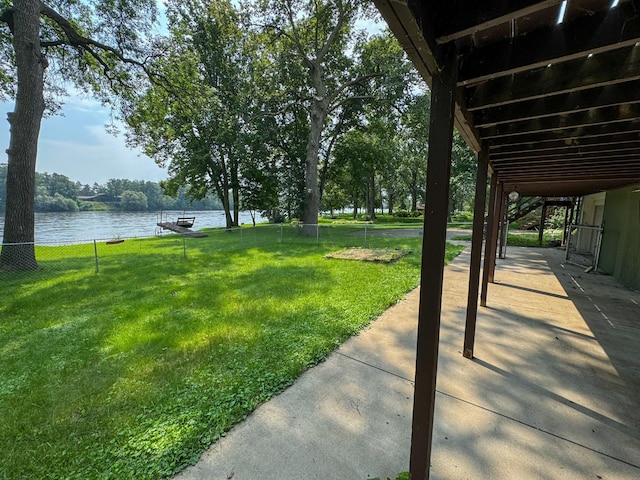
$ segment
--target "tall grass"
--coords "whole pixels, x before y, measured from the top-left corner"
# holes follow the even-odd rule
[[[237,234],[218,234],[202,239],[188,239],[188,250],[180,236],[127,241],[104,253],[98,275],[86,258],[87,246],[59,247],[58,258],[39,247],[39,255],[48,254],[39,276],[14,276],[2,278],[3,298],[0,308],[0,479],[166,478],[195,461],[207,447],[260,404],[289,385],[308,367],[315,364],[419,283],[420,238],[376,238],[377,245],[411,249],[413,253],[390,265],[325,259],[328,252],[363,241],[347,231],[337,229],[321,243],[286,231],[287,241],[280,242],[270,229],[244,231],[244,243],[237,242]],[[459,253],[459,247],[449,246],[449,259]]]

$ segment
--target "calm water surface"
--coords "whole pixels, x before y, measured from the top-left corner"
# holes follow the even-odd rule
[[[155,236],[158,221],[175,221],[180,216],[196,217],[193,229],[198,230],[204,228],[225,227],[224,211],[162,211],[162,220],[159,212],[89,212],[59,212],[35,213],[35,237],[36,243],[78,242],[109,239],[117,236],[123,238]],[[240,212],[239,223],[251,224],[252,220],[249,212]],[[0,214],[0,234],[2,234],[4,225],[4,216]],[[261,216],[257,215],[256,222],[264,221]]]

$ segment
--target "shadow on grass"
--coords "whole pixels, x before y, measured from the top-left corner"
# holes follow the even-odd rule
[[[390,267],[377,265],[334,265],[321,258],[333,245],[311,245],[305,240],[283,244],[249,244],[246,234],[242,244],[223,246],[217,242],[186,241],[169,237],[119,244],[100,257],[100,270],[46,270],[47,260],[43,260],[43,275],[27,284],[19,281],[3,284],[6,301],[0,307],[0,410],[8,413],[0,426],[0,473],[8,478],[97,478],[163,478],[194,461],[203,449],[260,404],[292,383],[301,372],[321,359],[418,283],[419,255],[415,254]],[[180,255],[180,246],[188,245],[186,259]],[[64,260],[75,266],[76,259],[70,254]]]

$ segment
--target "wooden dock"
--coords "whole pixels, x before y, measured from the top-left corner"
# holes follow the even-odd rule
[[[180,225],[175,222],[158,222],[157,226],[163,229],[169,230],[182,235],[190,237],[197,238],[207,237],[208,235],[204,233],[194,231],[188,228],[184,227]]]

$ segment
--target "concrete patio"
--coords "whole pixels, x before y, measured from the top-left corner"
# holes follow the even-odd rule
[[[564,264],[563,251],[550,249],[510,248],[506,260],[498,260],[494,283],[489,288],[488,308],[479,308],[474,361],[462,357],[469,261],[468,249],[445,269],[445,275],[431,479],[639,479],[640,471],[640,293],[625,288],[607,276],[583,273],[582,268]],[[204,454],[199,463],[178,475],[179,479],[246,480],[395,478],[396,473],[408,470],[409,461],[418,298],[416,289],[364,331],[344,344],[326,361],[305,373],[291,388],[262,406]]]

